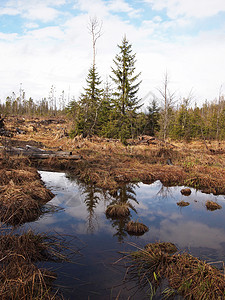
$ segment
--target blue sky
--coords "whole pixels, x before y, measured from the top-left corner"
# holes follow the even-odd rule
[[[221,84],[223,94],[225,90],[225,0],[131,0],[0,0],[0,97],[1,101],[14,92],[18,95],[21,82],[27,98],[32,97],[35,101],[48,96],[51,86],[55,86],[58,97],[63,89],[69,100],[73,95],[77,100],[85,84],[85,79],[92,62],[92,50],[91,37],[87,29],[90,18],[96,17],[102,24],[102,35],[97,43],[97,54],[96,61],[99,74],[104,82],[110,74],[113,59],[118,51],[117,44],[120,44],[124,33],[132,44],[133,50],[137,55],[137,72],[142,72],[142,81],[139,94],[148,103],[151,99],[148,95],[157,94],[157,89],[161,87],[165,71],[169,74],[171,92],[175,92],[178,103],[192,91],[193,102],[202,103],[205,99],[212,100],[218,96]]]

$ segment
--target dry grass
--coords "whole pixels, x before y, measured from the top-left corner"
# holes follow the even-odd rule
[[[158,244],[150,244],[144,249],[133,252],[125,256],[126,261],[129,265],[126,274],[126,280],[138,281],[141,286],[150,286],[153,292],[157,286],[159,286],[163,279],[167,279],[171,288],[172,289],[167,289],[161,294],[164,299],[168,296],[172,296],[176,293],[182,294],[185,299],[208,300],[213,300],[224,299],[225,295],[225,284],[224,275],[218,270],[205,262],[198,259],[188,254],[173,254],[175,249],[174,247],[168,247],[169,251],[167,250],[167,246]],[[170,253],[170,248],[174,249]]]
[[[213,201],[209,201],[209,199],[206,203],[206,206],[207,210],[213,211],[219,209],[220,209],[223,207],[221,206],[217,203]]]
[[[27,165],[30,161],[22,157],[10,157],[7,159],[1,156],[0,161],[0,221],[6,223],[6,224],[15,226],[20,225],[26,222],[35,221],[42,213],[42,205],[52,199],[54,195],[44,186],[36,169],[32,168]]]
[[[188,202],[186,202],[182,200],[183,201],[177,202],[177,203],[178,206],[183,207],[188,206],[191,204]]]
[[[125,229],[130,235],[135,235],[139,236],[142,235],[148,231],[150,229],[147,226],[142,223],[135,221],[137,222],[131,221],[126,224]]]
[[[14,234],[11,232],[7,234],[2,233],[0,237],[0,262],[1,266],[0,275],[0,298],[5,300],[32,299],[60,299],[52,291],[52,283],[56,278],[56,274],[48,270],[39,268],[33,263],[43,261],[59,261],[67,260],[67,257],[62,253],[66,248],[65,241],[61,238],[39,234],[34,234],[31,230],[23,234]]]
[[[17,169],[5,169],[5,168],[0,170],[0,185],[7,185],[12,180],[16,185],[20,185],[24,183],[31,182],[36,180],[40,180],[40,176],[39,175],[34,168],[31,172],[31,170]]]
[[[191,194],[191,190],[189,188],[185,188],[180,191],[182,195],[187,196],[189,196]]]
[[[168,242],[157,242],[155,243],[150,243],[145,246],[145,248],[147,251],[156,252],[163,252],[171,254],[176,253],[178,250],[176,246],[172,243]]]
[[[84,158],[79,161],[70,161],[54,159],[32,161],[32,165],[64,170],[69,169],[81,179],[86,182],[94,182],[99,186],[106,189],[116,189],[121,182],[140,182],[151,183],[159,179],[164,185],[184,185],[196,188],[208,193],[221,194],[225,194],[225,142],[208,142],[208,150],[202,141],[193,141],[189,143],[169,141],[171,143],[165,143],[156,139],[155,144],[143,145],[133,145],[125,146],[116,140],[93,137],[84,139],[78,136],[73,139],[64,136],[60,137],[62,129],[68,132],[71,127],[71,122],[55,124],[55,122],[48,124],[45,120],[31,119],[23,122],[23,126],[32,124],[37,127],[37,131],[15,136],[13,140],[14,145],[22,143],[38,143],[47,149],[54,150],[60,148],[80,155]],[[6,121],[12,128],[18,127],[18,120],[12,118]],[[167,165],[168,159],[172,162],[172,165]]]
[[[42,213],[41,206],[43,204],[50,200],[54,196],[50,191],[46,189],[40,181],[33,181],[33,182],[20,185],[15,185],[11,179],[7,185],[2,186],[0,194],[0,221],[13,226],[20,225],[26,222],[34,221],[39,218]]]
[[[114,202],[107,207],[106,212],[106,216],[110,218],[122,218],[126,217],[130,215],[130,211],[131,205],[127,202]]]

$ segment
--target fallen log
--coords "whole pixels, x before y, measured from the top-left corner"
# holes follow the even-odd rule
[[[60,159],[77,160],[81,159],[83,157],[80,155],[73,155],[72,152],[56,151],[49,150],[45,150],[27,145],[26,148],[21,148],[23,147],[18,148],[12,147],[0,147],[5,153],[13,155],[22,155],[27,157],[31,159],[39,159],[56,158]]]
[[[64,154],[64,155],[59,152],[60,153],[54,153],[50,154],[44,153],[30,153],[25,154],[27,157],[33,159],[31,158],[40,159],[57,158],[59,159],[76,160],[78,160],[82,158],[82,156],[80,155],[70,155]]]

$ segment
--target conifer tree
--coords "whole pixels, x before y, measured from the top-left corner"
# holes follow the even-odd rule
[[[145,130],[149,135],[154,136],[157,130],[158,132],[160,128],[159,122],[160,118],[160,109],[155,99],[154,98],[147,108],[148,109],[147,116],[147,121]]]
[[[117,113],[117,122],[115,122],[120,128],[119,136],[123,142],[127,138],[131,137],[133,132],[133,121],[135,117],[136,111],[141,107],[140,102],[137,95],[141,81],[137,81],[141,73],[135,74],[136,54],[132,54],[132,46],[127,39],[125,35],[122,41],[122,45],[118,45],[120,52],[116,56],[114,60],[115,68],[111,67],[113,75],[109,77],[115,82],[116,90],[114,93],[114,103],[115,109]]]
[[[84,88],[85,93],[82,94],[78,103],[79,105],[79,112],[78,119],[76,123],[76,130],[78,134],[82,133],[85,136],[98,133],[96,132],[98,116],[99,109],[101,102],[101,98],[104,91],[100,88],[101,82],[100,77],[94,64],[90,69],[86,81],[88,87]]]
[[[78,108],[77,119],[75,122],[75,128],[74,133],[78,134],[82,133],[84,137],[88,135],[96,134],[98,133],[97,126],[99,109],[101,104],[101,98],[104,90],[100,88],[101,82],[100,77],[96,69],[96,41],[101,37],[101,32],[102,24],[100,24],[96,18],[91,18],[89,23],[88,30],[92,37],[93,57],[93,61],[92,66],[89,70],[89,72],[86,80],[87,86],[84,90],[83,95],[82,93],[78,102]]]
[[[136,54],[132,54],[132,47],[129,43],[125,36],[122,41],[122,45],[118,45],[119,49],[120,49],[120,53],[116,55],[115,59],[113,61],[115,65],[115,68],[112,67],[113,76],[110,76],[113,81],[116,85],[116,92],[114,93],[115,99],[115,103],[117,107],[122,115],[126,115],[128,111],[135,111],[142,106],[139,104],[140,100],[138,99],[137,94],[141,81],[136,82],[138,79],[141,73],[134,75],[135,69],[135,64],[136,60],[135,58]]]

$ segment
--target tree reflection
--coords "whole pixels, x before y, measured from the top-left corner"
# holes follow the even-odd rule
[[[67,178],[72,181],[77,183],[78,187],[79,187],[80,193],[84,198],[84,202],[86,206],[87,210],[87,222],[88,226],[87,227],[87,231],[91,233],[94,233],[95,229],[95,220],[97,223],[96,213],[95,215],[95,210],[100,200],[105,198],[105,193],[102,189],[98,187],[93,183],[90,182],[89,184],[85,183],[77,178],[76,176],[68,175],[67,173]]]
[[[81,181],[76,177],[67,175],[67,178],[72,181],[75,181],[79,187],[81,194],[84,198],[84,202],[87,208],[87,212],[88,214],[87,218],[88,226],[88,231],[93,233],[95,229],[96,217],[95,210],[100,201],[111,201],[107,207],[111,206],[115,206],[120,207],[125,206],[129,208],[129,215],[131,210],[137,213],[134,204],[139,204],[136,198],[136,194],[135,189],[140,186],[137,184],[128,183],[122,185],[115,191],[106,192],[92,183],[87,184]],[[119,242],[122,242],[127,235],[125,228],[126,224],[131,220],[130,215],[120,216],[111,216],[107,215],[107,218],[111,220],[112,227],[115,228],[116,232],[113,236],[117,237]]]
[[[102,190],[94,185],[95,184],[91,183],[89,184],[80,184],[79,187],[81,187],[81,193],[84,197],[84,203],[86,204],[88,215],[87,214],[88,230],[89,232],[93,233],[95,229],[94,220],[94,219],[97,220],[95,214],[95,210],[97,206],[97,205],[101,199]]]
[[[127,235],[127,233],[125,229],[126,224],[130,221],[130,216],[129,216],[124,218],[112,219],[111,221],[112,227],[115,228],[116,232],[116,233],[112,236],[117,237],[117,238],[119,242],[123,242],[124,239]]]
[[[135,208],[132,203],[133,201],[137,204],[140,204],[139,203],[136,198],[136,193],[134,188],[139,187],[138,184],[133,184],[129,183],[121,186],[118,190],[113,193],[111,193],[111,195],[113,199],[109,205],[108,206],[114,207],[118,206],[117,207],[121,206],[122,207],[126,206],[128,207],[136,213],[137,213]],[[121,217],[118,213],[118,217],[114,214],[113,216],[107,215],[108,216],[106,217],[111,219],[112,227],[116,229],[116,233],[113,235],[117,237],[119,242],[122,242],[127,235],[127,233],[125,229],[126,224],[130,221],[130,215]]]

